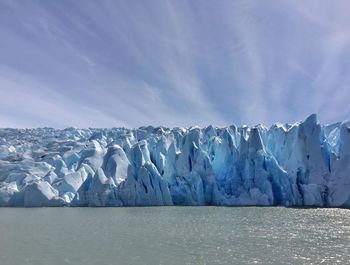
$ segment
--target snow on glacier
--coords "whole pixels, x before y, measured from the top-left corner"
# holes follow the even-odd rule
[[[49,128],[27,129],[0,129],[0,206],[136,206],[159,205],[278,205],[291,206],[350,207],[350,122],[336,123],[331,125],[321,126],[313,113],[305,121],[294,124],[276,124],[268,128],[261,125],[253,127],[238,127],[234,125],[225,128],[205,127],[178,128],[170,129],[162,127],[143,127],[136,129],[117,128],[105,129],[85,129],[69,128],[62,130]]]

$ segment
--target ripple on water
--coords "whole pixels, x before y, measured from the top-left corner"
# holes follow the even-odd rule
[[[148,264],[336,264],[346,264],[350,259],[350,211],[343,209],[300,209],[277,207],[250,207],[246,208],[234,207],[146,207],[142,208],[56,208],[26,209],[0,208],[0,243],[1,265],[24,264]]]

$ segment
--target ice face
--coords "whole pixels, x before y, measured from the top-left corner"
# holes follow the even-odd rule
[[[49,128],[29,129],[0,129],[0,206],[125,206],[148,205],[266,205],[344,207],[350,208],[350,122],[346,122],[323,126],[318,123],[316,115],[311,115],[305,121],[294,124],[275,124],[270,129],[260,125],[253,127],[237,127],[233,125],[225,128],[205,127],[177,128],[171,129],[160,127],[142,127],[138,129],[115,128],[109,129],[84,129],[70,128],[59,130]]]

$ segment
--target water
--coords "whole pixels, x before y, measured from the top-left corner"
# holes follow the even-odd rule
[[[41,264],[74,264],[78,265],[103,264],[243,264],[346,264],[350,261],[350,211],[342,209],[288,209],[280,207],[262,208],[253,207],[245,208],[205,207],[149,207],[145,208],[42,208],[36,209],[0,208],[0,265]]]

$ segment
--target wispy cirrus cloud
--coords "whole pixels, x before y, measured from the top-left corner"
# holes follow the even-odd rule
[[[278,121],[298,121],[313,112],[318,113],[321,121],[326,123],[350,118],[349,97],[350,61],[348,24],[350,5],[345,1],[309,1],[302,3],[291,1],[177,1],[128,2],[122,1],[5,1],[0,2],[0,126],[23,127],[49,126],[60,127],[74,126],[85,127],[139,126],[148,124],[171,126],[244,124],[271,123]]]

